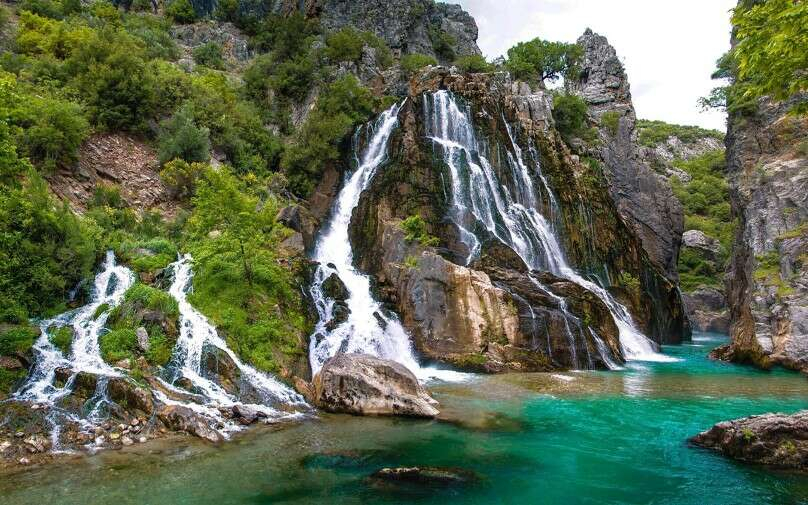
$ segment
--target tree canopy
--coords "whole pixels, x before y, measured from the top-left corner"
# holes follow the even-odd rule
[[[560,77],[564,77],[566,81],[575,78],[579,70],[579,64],[583,54],[583,50],[579,45],[560,42],[547,41],[538,38],[525,42],[521,42],[509,49],[506,66],[516,78],[530,81],[541,80],[547,80],[554,81]]]

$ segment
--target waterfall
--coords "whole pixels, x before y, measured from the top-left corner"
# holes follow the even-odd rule
[[[114,253],[108,250],[100,272],[95,277],[90,303],[86,305],[40,322],[41,334],[33,346],[35,364],[26,381],[14,395],[19,400],[51,405],[71,392],[72,383],[78,373],[85,372],[104,377],[118,377],[122,375],[121,371],[108,365],[100,356],[99,337],[113,308],[119,304],[125,293],[134,282],[135,278],[134,273],[127,268],[116,263]],[[71,347],[71,353],[67,358],[52,344],[51,339],[55,331],[63,327],[71,327],[74,335]],[[57,368],[68,368],[72,370],[72,376],[63,387],[57,387],[54,383]],[[97,394],[104,398],[103,390],[98,390]],[[103,389],[102,381],[99,381],[99,388]],[[101,309],[100,314],[95,314]]]
[[[124,372],[105,363],[100,354],[99,337],[113,308],[118,305],[135,279],[134,272],[116,263],[114,253],[108,250],[100,271],[95,278],[89,303],[84,306],[39,322],[41,334],[32,348],[35,359],[31,372],[24,383],[13,395],[13,399],[49,406],[47,420],[51,426],[52,450],[58,451],[61,423],[66,419],[87,428],[103,420],[109,401],[106,388],[109,377],[121,377]],[[71,394],[75,380],[81,371],[98,376],[95,392],[86,405],[88,412],[84,418],[59,407],[60,400]],[[51,341],[54,333],[64,327],[71,327],[73,334],[70,356],[65,356]],[[71,375],[62,386],[55,385],[56,371],[61,368],[71,370]]]
[[[541,213],[536,197],[537,193],[522,152],[514,138],[510,126],[505,122],[511,145],[506,157],[511,171],[513,190],[501,183],[490,162],[489,146],[476,138],[469,106],[460,104],[448,91],[443,90],[423,96],[427,136],[442,152],[451,177],[451,200],[450,219],[459,227],[461,240],[468,250],[467,264],[480,252],[480,242],[473,230],[481,226],[491,235],[514,250],[531,269],[548,271],[559,277],[567,279],[596,294],[608,308],[619,330],[620,342],[626,358],[637,360],[668,360],[669,358],[656,352],[653,343],[637,330],[627,309],[613,298],[606,289],[582,277],[569,266],[551,224]],[[551,211],[557,207],[557,201],[541,170],[534,147],[531,143],[530,149],[533,160],[533,170],[537,175],[550,202]],[[604,356],[605,363],[613,363],[610,357]],[[561,305],[567,319],[566,305]],[[567,335],[574,341],[570,330]]]
[[[186,392],[172,385],[182,378],[191,384],[200,402],[184,402],[173,399],[161,391],[155,389],[155,394],[163,403],[184,405],[224,426],[220,433],[236,430],[238,426],[222,417],[219,409],[242,405],[263,413],[270,419],[288,418],[291,414],[274,409],[272,405],[288,405],[306,407],[305,400],[286,385],[244,363],[218,334],[214,326],[188,302],[187,295],[192,289],[193,270],[191,255],[185,255],[169,266],[173,273],[173,281],[168,292],[179,304],[179,335],[168,367],[171,372],[169,382],[163,381],[163,386],[171,393],[187,396]],[[213,347],[226,354],[240,373],[242,381],[259,395],[261,403],[245,404],[218,384],[204,376],[202,360],[205,348]]]
[[[362,193],[366,189],[379,167],[386,161],[388,142],[398,123],[398,113],[402,104],[397,104],[382,113],[376,121],[368,126],[369,139],[367,145],[361,153],[355,153],[357,167],[350,173],[336,198],[330,219],[319,236],[314,251],[313,258],[317,265],[310,291],[320,318],[310,339],[310,362],[313,374],[317,373],[327,359],[339,353],[364,353],[401,363],[422,379],[437,377],[448,380],[460,378],[463,374],[451,371],[420,367],[410,343],[410,337],[394,314],[386,313],[371,293],[370,279],[355,268],[349,234],[350,220]],[[323,283],[332,275],[336,275],[345,286],[348,293],[346,304],[350,312],[347,319],[334,327],[328,327],[334,318],[335,301],[324,294]]]

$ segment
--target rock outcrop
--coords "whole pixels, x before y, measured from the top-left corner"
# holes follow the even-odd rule
[[[330,412],[360,415],[390,415],[431,418],[438,415],[437,402],[432,399],[414,375],[405,367],[397,362],[386,360],[363,354],[339,354],[326,361],[313,381],[314,399],[317,406]]]
[[[614,322],[599,299],[573,283],[528,271],[523,262],[493,237],[482,238],[482,255],[490,258],[489,262],[466,265],[467,252],[447,211],[451,204],[450,171],[424,133],[424,94],[446,88],[470,105],[478,134],[485,138],[497,174],[512,174],[505,152],[511,148],[508,127],[526,156],[534,156],[558,201],[556,209],[544,194],[541,211],[556,222],[556,231],[569,262],[579,271],[614,280],[613,294],[629,306],[639,328],[658,342],[679,342],[687,333],[685,315],[676,285],[651,261],[641,241],[621,220],[600,173],[571,153],[554,128],[549,93],[512,80],[504,73],[460,75],[438,67],[415,77],[410,84],[410,98],[399,113],[399,125],[390,142],[390,162],[380,169],[363,195],[353,217],[351,236],[358,268],[374,276],[381,299],[399,314],[421,355],[462,367],[493,372],[543,370],[550,368],[606,368],[605,357],[618,364],[623,360]],[[401,220],[417,213],[428,223],[428,232],[439,239],[440,246],[431,249],[406,241],[400,229]],[[557,301],[558,296],[569,297],[566,315]],[[626,272],[623,278],[636,281],[620,285],[617,272]],[[545,284],[549,294],[535,287],[534,281]],[[533,174],[535,187],[541,187],[540,174]]]
[[[791,469],[808,472],[808,411],[802,411],[792,415],[778,414],[767,414],[718,423],[707,431],[701,433],[690,439],[691,443],[699,446],[716,450],[728,457],[745,462],[761,464],[777,468]]]
[[[609,44],[606,38],[587,29],[577,42],[585,49],[580,80],[572,86],[575,90],[589,104],[590,115],[599,128],[602,146],[595,154],[604,162],[605,173],[609,192],[616,205],[621,217],[639,238],[651,261],[672,283],[678,280],[677,261],[683,228],[683,214],[681,205],[673,193],[666,179],[650,168],[642,159],[637,141],[636,118],[626,74],[614,48]]]
[[[691,327],[695,330],[709,332],[728,333],[729,329],[729,312],[724,293],[716,288],[708,287],[700,287],[689,293],[683,293],[682,298]]]
[[[808,204],[808,118],[787,114],[790,107],[799,100],[808,99],[803,95],[781,104],[764,99],[760,100],[754,112],[731,112],[728,123],[727,146],[728,173],[733,210],[739,221],[728,276],[728,299],[731,317],[731,345],[720,354],[725,358],[766,367],[776,364],[799,370],[808,370]]]

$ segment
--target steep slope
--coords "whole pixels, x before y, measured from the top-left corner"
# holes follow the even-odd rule
[[[774,103],[768,100],[761,100],[752,114],[730,113],[727,138],[727,158],[733,208],[739,219],[739,227],[734,241],[729,276],[728,295],[731,312],[731,345],[720,353],[723,357],[739,361],[748,361],[763,367],[779,364],[790,368],[808,370],[808,280],[806,276],[806,255],[808,248],[805,221],[808,216],[808,119],[787,114],[795,100],[806,99],[798,97],[786,103]]]

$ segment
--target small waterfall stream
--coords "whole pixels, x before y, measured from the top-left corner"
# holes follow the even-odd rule
[[[178,302],[180,317],[180,332],[169,366],[171,380],[162,383],[170,391],[187,397],[187,392],[178,389],[173,385],[182,378],[192,384],[196,398],[202,401],[181,401],[171,398],[163,392],[155,389],[155,393],[163,403],[184,405],[223,425],[222,434],[238,429],[237,425],[225,419],[219,409],[242,405],[263,413],[271,420],[292,417],[298,414],[278,410],[272,406],[285,405],[305,408],[306,404],[303,398],[284,384],[244,363],[218,334],[214,326],[188,302],[187,295],[192,289],[193,270],[191,255],[185,255],[169,266],[175,276],[168,292]],[[207,347],[212,347],[224,353],[233,363],[239,372],[241,381],[257,395],[260,403],[244,403],[213,380],[205,377],[202,359]]]
[[[468,249],[467,263],[479,254],[480,242],[473,230],[481,226],[494,237],[514,250],[530,268],[549,272],[573,282],[596,294],[609,309],[619,330],[620,340],[626,359],[664,361],[670,359],[656,352],[651,341],[636,329],[627,309],[613,298],[606,289],[582,277],[568,265],[552,226],[540,212],[531,175],[509,125],[505,122],[511,145],[507,158],[513,181],[513,190],[501,183],[490,162],[489,146],[476,138],[469,107],[460,104],[450,92],[442,90],[423,96],[423,102],[427,135],[443,153],[443,157],[451,175],[451,204],[450,217],[459,228],[461,239]],[[533,151],[533,171],[538,175],[552,210],[557,207],[556,199],[544,176]],[[564,305],[560,305],[568,321],[570,317]],[[614,363],[610,356],[603,355],[604,361]]]
[[[89,303],[81,307],[40,322],[41,334],[33,346],[35,363],[26,381],[12,397],[17,400],[49,406],[49,421],[52,427],[51,437],[54,449],[58,448],[58,440],[61,421],[67,419],[87,426],[102,419],[109,401],[106,391],[107,380],[111,377],[120,377],[124,372],[107,364],[100,355],[99,337],[113,308],[119,304],[135,280],[135,275],[130,269],[116,263],[114,253],[108,250],[100,271],[95,278]],[[60,408],[58,401],[71,394],[76,377],[81,371],[98,376],[95,393],[85,406],[87,413],[83,418]],[[71,327],[73,338],[70,355],[66,356],[50,341],[54,333],[64,327]],[[71,369],[71,375],[63,386],[56,385],[56,373],[59,368]]]

